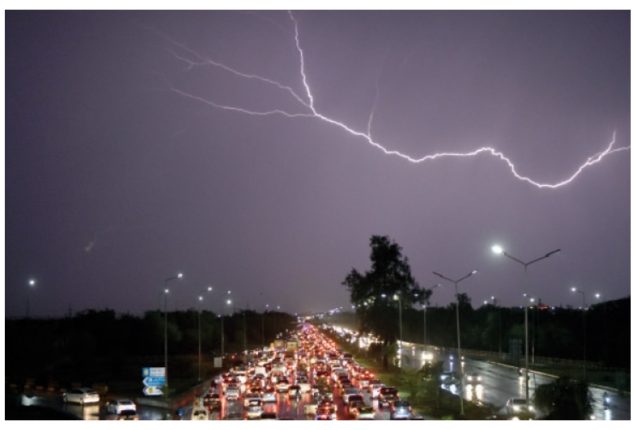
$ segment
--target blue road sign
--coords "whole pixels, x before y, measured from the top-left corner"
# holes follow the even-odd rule
[[[165,368],[163,367],[156,368],[148,367],[143,367],[142,370],[143,382],[142,380],[144,386],[143,391],[145,395],[154,396],[163,394],[161,388],[165,387],[166,381]]]

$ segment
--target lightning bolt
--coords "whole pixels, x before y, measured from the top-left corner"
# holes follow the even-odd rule
[[[607,147],[603,150],[591,156],[568,176],[557,182],[551,183],[539,182],[527,176],[521,175],[509,157],[492,147],[486,146],[467,152],[441,152],[415,157],[387,147],[374,139],[370,133],[375,112],[376,96],[370,114],[365,132],[357,130],[342,121],[330,117],[320,112],[315,105],[315,99],[307,76],[304,51],[301,47],[298,22],[293,13],[289,10],[288,15],[293,24],[295,48],[299,57],[300,73],[304,94],[300,95],[291,87],[274,80],[256,74],[243,72],[199,53],[185,45],[168,37],[163,35],[168,41],[192,57],[188,58],[172,50],[168,50],[175,58],[187,64],[186,70],[190,70],[196,67],[214,67],[222,70],[239,78],[258,81],[283,91],[301,105],[301,112],[291,112],[281,109],[275,109],[259,111],[236,106],[218,103],[198,95],[187,92],[168,83],[170,90],[180,96],[205,104],[214,108],[229,111],[255,116],[272,116],[276,115],[291,118],[313,118],[339,128],[351,135],[360,138],[368,144],[389,156],[394,156],[414,164],[418,164],[443,158],[458,158],[475,157],[481,155],[489,155],[503,162],[511,173],[516,179],[541,189],[556,189],[571,183],[586,169],[598,163],[608,155],[619,152],[629,150],[630,146],[616,147],[616,132],[614,131]]]

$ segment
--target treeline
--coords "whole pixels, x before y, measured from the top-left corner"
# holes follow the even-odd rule
[[[582,360],[584,344],[584,325],[586,324],[587,347],[586,352],[587,360],[609,367],[630,368],[630,297],[593,305],[586,311],[570,308],[551,308],[539,309],[529,308],[529,353],[531,357],[533,344],[535,356]],[[511,353],[510,344],[516,342],[524,355],[524,308],[517,307],[509,308],[489,305],[474,309],[468,299],[462,301],[460,309],[461,343],[463,348]],[[455,303],[445,307],[427,307],[426,318],[428,344],[439,346],[456,347],[456,318]],[[424,310],[406,309],[402,314],[404,340],[419,343],[424,342]],[[398,311],[394,308],[385,308],[383,312],[383,324],[390,327],[398,334]],[[355,326],[360,322],[353,313],[334,315],[331,320]]]
[[[131,371],[137,379],[141,366],[163,366],[164,342],[164,314],[159,311],[148,311],[141,317],[126,314],[118,315],[114,310],[89,310],[70,317],[55,319],[6,319],[5,338],[5,370],[8,379],[19,381],[27,377],[45,382],[50,379],[65,380],[82,380],[86,378],[111,378],[113,374],[126,378]],[[250,348],[271,342],[277,334],[294,326],[295,318],[285,313],[275,312],[258,313],[250,311],[243,311],[223,317],[225,353],[242,351],[245,344]],[[168,337],[170,357],[198,355],[198,310],[168,312]],[[221,349],[221,318],[208,311],[202,311],[200,315],[201,327],[201,349],[206,361],[219,354]],[[171,367],[174,375],[178,370]],[[179,364],[175,359],[174,366]]]

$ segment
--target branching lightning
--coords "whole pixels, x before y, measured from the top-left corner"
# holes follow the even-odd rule
[[[274,80],[254,74],[243,72],[199,53],[185,45],[166,37],[173,44],[196,59],[192,60],[172,50],[168,50],[175,58],[187,64],[187,71],[197,67],[209,66],[223,70],[239,78],[258,81],[283,91],[294,98],[301,105],[300,112],[291,112],[281,109],[258,111],[237,106],[222,104],[188,92],[170,85],[170,90],[179,95],[210,106],[214,108],[255,116],[272,116],[277,115],[289,118],[314,118],[337,127],[356,137],[360,138],[370,145],[390,156],[395,156],[414,164],[418,164],[442,158],[458,158],[475,157],[481,155],[489,155],[502,161],[517,180],[527,183],[541,189],[556,189],[571,183],[587,168],[598,163],[607,155],[623,151],[630,150],[630,146],[615,147],[616,141],[616,135],[614,131],[608,146],[600,152],[590,157],[571,174],[558,182],[550,183],[543,183],[522,175],[517,170],[516,166],[506,155],[492,147],[486,146],[467,152],[442,152],[425,155],[417,158],[396,150],[389,149],[384,145],[374,140],[371,134],[371,128],[375,113],[376,95],[368,120],[366,132],[359,131],[343,122],[330,117],[318,111],[315,105],[315,100],[307,76],[304,51],[301,46],[298,22],[290,10],[288,14],[294,26],[294,41],[300,64],[300,75],[305,96],[300,95],[291,87]]]

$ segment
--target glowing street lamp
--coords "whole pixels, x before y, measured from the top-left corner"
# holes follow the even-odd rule
[[[456,307],[456,315],[457,337],[457,346],[459,361],[461,360],[462,356],[461,350],[460,335],[459,303],[458,284],[468,278],[477,273],[477,270],[472,270],[471,272],[464,276],[456,280],[447,277],[437,272],[432,272],[437,276],[454,284],[455,288],[456,298],[457,302]],[[460,402],[460,414],[464,416],[463,396],[461,392],[459,396]],[[461,383],[461,390],[464,386],[463,382],[463,370],[461,365],[459,363],[459,375]]]
[[[553,255],[561,251],[561,249],[557,249],[549,252],[542,256],[527,262],[525,262],[511,255],[505,251],[501,245],[496,244],[491,247],[492,252],[497,255],[503,255],[509,259],[518,263],[524,267],[525,279],[525,284],[528,284],[528,277],[527,272],[530,265],[548,258]],[[528,324],[528,310],[527,303],[525,303],[525,398],[528,405],[530,400],[529,395],[529,369]]]

